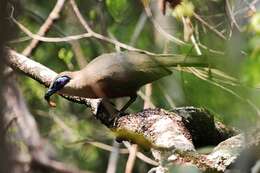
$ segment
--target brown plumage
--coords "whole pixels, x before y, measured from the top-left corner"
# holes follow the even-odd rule
[[[135,52],[119,52],[115,53],[104,54],[96,58],[87,65],[86,67],[79,71],[69,72],[69,71],[60,73],[52,83],[45,96],[46,100],[49,100],[50,96],[56,92],[63,94],[88,98],[115,98],[128,96],[132,98],[130,104],[135,100],[137,90],[142,86],[172,73],[167,67],[176,66],[205,66],[206,64],[205,59],[201,57],[186,57],[181,55],[177,55],[174,57],[157,57]]]

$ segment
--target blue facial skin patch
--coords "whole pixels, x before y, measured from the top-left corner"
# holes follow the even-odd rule
[[[59,90],[63,87],[64,87],[64,85],[68,83],[70,79],[68,76],[64,76],[57,78],[53,84],[52,89],[53,87],[53,89],[58,91]]]
[[[67,76],[60,76],[62,77],[58,77],[53,83],[47,91],[44,97],[47,101],[49,101],[51,96],[52,95],[63,88],[70,80],[71,78]]]

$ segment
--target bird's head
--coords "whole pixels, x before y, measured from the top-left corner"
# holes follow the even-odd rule
[[[47,102],[48,102],[50,106],[55,106],[55,103],[54,103],[50,101],[50,97],[57,92],[63,89],[65,86],[66,85],[70,82],[73,77],[73,73],[71,72],[63,72],[59,74],[58,74],[52,82],[49,87],[44,97]]]

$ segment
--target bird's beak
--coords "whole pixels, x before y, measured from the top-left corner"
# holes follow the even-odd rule
[[[55,89],[49,88],[45,94],[44,98],[46,98],[44,99],[48,101],[52,95],[57,91],[53,90]]]
[[[50,100],[50,98],[53,94],[57,92],[55,89],[50,87],[47,91],[44,96],[45,100],[48,102],[49,106],[54,107],[56,106],[56,104]]]

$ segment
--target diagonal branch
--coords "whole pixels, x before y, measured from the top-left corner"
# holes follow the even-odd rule
[[[193,14],[194,18],[200,22],[201,22],[202,26],[203,25],[212,31],[218,36],[222,39],[225,40],[227,40],[227,38],[220,32],[212,26],[209,24],[204,20],[196,13],[194,12]]]
[[[97,33],[92,30],[88,30],[91,32],[87,32],[82,34],[73,35],[64,37],[46,37],[36,34],[33,33],[23,25],[20,23],[11,15],[10,17],[15,24],[28,36],[34,39],[45,42],[67,42],[75,40],[77,40],[85,38],[93,38],[107,42],[116,46],[127,50],[141,52],[146,54],[155,56],[156,55],[166,56],[168,55],[156,54],[156,53],[141,49],[139,49],[116,40],[102,35],[102,34]],[[83,26],[86,28],[89,26],[85,25]],[[73,10],[75,8],[74,6]],[[79,13],[74,13],[77,14]]]
[[[93,34],[94,32],[86,21],[81,14],[77,6],[75,1],[73,0],[71,0],[69,1],[75,14],[82,25],[88,33],[92,33]]]
[[[56,73],[48,68],[39,63],[32,60],[23,55],[18,53],[13,50],[8,49],[9,56],[7,59],[7,64],[12,68],[17,71],[21,72],[32,78],[47,87],[48,87],[53,79],[56,77],[57,73]],[[76,97],[62,95],[62,96],[71,101],[82,104],[87,105],[85,106],[90,107],[93,112],[93,113],[97,112],[98,107],[97,109],[99,102],[100,104],[100,99],[91,99]]]
[[[59,18],[59,14],[64,6],[65,0],[57,0],[57,2],[55,6],[44,23],[40,28],[37,34],[37,35],[41,36],[45,35],[45,34],[49,29],[55,20]],[[32,51],[37,45],[39,41],[40,40],[34,39],[33,39],[27,47],[23,50],[22,54],[26,56],[30,55]]]

